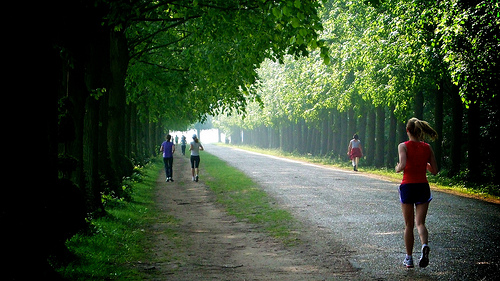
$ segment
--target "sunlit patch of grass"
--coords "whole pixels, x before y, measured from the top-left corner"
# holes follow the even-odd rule
[[[223,161],[212,155],[204,153],[203,160],[204,164],[203,167],[209,175],[205,182],[216,195],[217,202],[225,206],[228,213],[243,221],[255,224],[260,226],[272,236],[282,240],[286,244],[294,243],[297,239],[293,233],[297,226],[297,222],[289,212],[279,208],[274,204],[269,196],[259,186],[242,172],[230,166]]]

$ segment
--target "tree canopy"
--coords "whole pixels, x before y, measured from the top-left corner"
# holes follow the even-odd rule
[[[64,242],[95,216],[105,215],[106,197],[127,198],[130,191],[121,182],[133,173],[135,165],[142,165],[157,154],[158,145],[169,130],[180,130],[205,118],[208,114],[224,116],[212,121],[229,132],[245,132],[244,142],[292,151],[342,157],[350,135],[358,132],[366,148],[366,162],[377,166],[394,165],[396,141],[404,138],[404,121],[412,116],[426,119],[435,125],[440,137],[433,145],[440,161],[451,176],[467,175],[468,180],[498,183],[498,80],[500,8],[495,0],[468,1],[450,0],[437,2],[424,0],[400,1],[228,0],[122,0],[62,1],[33,3],[26,17],[35,32],[22,32],[21,40],[11,41],[30,50],[18,49],[20,58],[27,58],[20,71],[24,80],[18,90],[21,105],[36,119],[36,132],[28,131],[26,148],[36,147],[36,158],[44,160],[31,176],[48,188],[41,189],[30,181],[19,188],[10,188],[5,198],[23,198],[26,208],[21,211],[11,204],[2,204],[1,217],[10,233],[13,262],[25,258],[18,253],[33,252],[33,272],[39,273],[51,269],[46,257],[64,255]],[[29,234],[38,229],[46,230],[34,239]],[[32,135],[41,136],[33,146]],[[24,223],[27,217],[32,218],[33,224]],[[13,265],[12,272],[23,270]],[[22,245],[28,249],[14,248]]]
[[[126,30],[132,50],[128,79],[131,102],[148,92],[153,96],[147,99],[150,103],[157,104],[157,97],[163,100],[163,107],[155,110],[160,114],[168,114],[172,111],[190,115],[180,119],[194,120],[208,113],[216,114],[232,108],[242,111],[247,103],[248,93],[245,88],[254,83],[256,78],[255,67],[266,58],[281,59],[284,54],[303,55],[308,53],[308,46],[317,46],[322,44],[317,38],[317,33],[322,27],[316,11],[318,3],[314,1],[297,1],[276,2],[272,1],[194,1],[188,5],[183,1],[168,1],[162,4],[137,8],[149,12],[141,13],[139,17],[132,17],[129,21],[138,22]]]
[[[344,151],[352,134],[359,133],[366,147],[367,164],[392,167],[397,159],[395,151],[396,142],[405,140],[404,123],[413,116],[430,121],[437,129],[440,137],[433,145],[439,158],[440,167],[451,176],[467,174],[467,179],[478,182],[498,182],[498,150],[491,145],[498,137],[498,98],[500,39],[500,7],[493,1],[462,2],[458,1],[415,1],[382,1],[376,5],[358,1],[325,1],[319,13],[323,27],[320,38],[329,49],[329,59],[322,65],[320,53],[314,51],[308,56],[300,58],[286,57],[279,63],[275,60],[269,59],[262,63],[257,71],[260,78],[250,87],[260,98],[262,105],[250,105],[245,114],[218,117],[214,122],[229,133],[243,130],[246,134],[245,142],[266,147],[279,147],[286,150],[345,157]]]

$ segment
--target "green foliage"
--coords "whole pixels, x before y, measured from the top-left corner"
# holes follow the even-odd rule
[[[439,6],[441,17],[438,23],[437,30],[441,36],[442,52],[445,60],[450,66],[451,75],[455,83],[460,85],[462,97],[465,105],[478,99],[488,102],[495,97],[494,90],[498,85],[500,53],[500,7],[496,1],[479,1],[475,3],[463,3],[459,1],[448,1]]]
[[[425,90],[432,91],[447,68],[457,84],[482,91],[485,98],[495,97],[492,91],[494,83],[498,83],[495,67],[499,52],[498,37],[499,19],[494,17],[496,7],[484,2],[466,11],[457,10],[449,4],[428,7],[417,1],[384,2],[376,9],[358,2],[346,1],[330,1],[320,13],[323,20],[324,31],[320,38],[327,43],[330,49],[330,63],[327,67],[316,64],[320,55],[314,51],[310,57],[294,60],[290,58],[283,60],[285,67],[269,62],[263,63],[258,71],[260,80],[254,85],[255,91],[263,98],[266,107],[272,108],[281,103],[290,108],[271,109],[276,115],[284,114],[290,119],[301,117],[311,121],[311,116],[306,114],[323,108],[344,111],[349,108],[355,108],[363,99],[374,105],[395,105],[397,115],[403,121],[407,118],[414,92]],[[463,51],[466,46],[459,47],[455,41],[463,36],[471,45],[467,48],[476,53],[457,54],[459,50]],[[478,35],[464,34],[465,19],[474,22],[474,28],[478,29]],[[475,65],[464,69],[466,63]],[[271,100],[266,99],[269,94],[275,97]],[[464,91],[464,102],[469,102]],[[451,19],[453,25],[448,25]],[[474,17],[468,16],[472,12]],[[269,116],[263,112],[262,116]],[[481,19],[475,18],[484,15]]]
[[[316,1],[302,0],[271,2],[262,1],[236,2],[221,0],[219,1],[196,1],[188,3],[184,1],[175,1],[152,3],[137,8],[138,16],[130,15],[132,22],[125,32],[130,42],[131,58],[127,80],[128,100],[138,104],[140,112],[146,113],[170,125],[176,122],[193,122],[208,113],[216,114],[232,110],[243,112],[249,98],[254,99],[246,88],[255,82],[256,74],[254,68],[266,58],[282,59],[286,53],[296,56],[309,54],[309,47],[322,48],[323,42],[318,40],[317,34],[322,28],[317,12],[319,5]],[[326,48],[321,51],[323,58],[327,59]]]
[[[256,102],[248,104],[247,113],[238,115],[236,110],[231,116],[220,116],[213,122],[225,131],[252,130],[261,127],[282,128],[303,122],[308,130],[317,129],[338,132],[343,125],[338,121],[331,121],[327,127],[323,124],[337,113],[352,112],[355,122],[365,122],[369,111],[380,107],[403,123],[411,116],[423,114],[429,122],[444,127],[443,150],[455,142],[450,138],[452,123],[462,121],[446,118],[452,111],[454,96],[459,94],[466,108],[472,103],[479,104],[478,124],[465,124],[471,126],[480,126],[479,135],[470,136],[487,146],[498,140],[498,117],[498,95],[496,91],[499,81],[500,41],[500,7],[493,1],[478,1],[474,5],[454,0],[437,2],[415,0],[411,1],[381,1],[372,6],[362,1],[325,1],[318,14],[321,19],[323,28],[318,41],[329,51],[328,63],[324,65],[323,49],[310,52],[309,56],[298,58],[285,55],[281,60],[266,59],[257,70],[258,80],[246,89],[261,98]],[[444,121],[440,121],[435,110],[437,91],[444,96]],[[486,150],[489,160],[484,161],[490,172],[495,169],[498,155]],[[453,87],[458,87],[459,93],[453,92]],[[462,132],[472,134],[470,129]]]

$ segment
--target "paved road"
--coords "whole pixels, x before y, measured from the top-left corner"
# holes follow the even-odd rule
[[[401,265],[404,255],[403,231],[404,227],[397,190],[398,184],[369,177],[360,172],[351,172],[230,148],[211,145],[205,145],[206,151],[222,159],[250,176],[281,204],[292,212],[296,218],[332,232],[336,242],[344,244],[351,253],[350,261],[355,267],[360,268],[363,278],[381,280],[497,280],[500,269],[500,206],[476,200],[434,191],[427,220],[431,250],[430,265],[424,269],[417,268],[408,270]],[[416,241],[415,245],[414,260],[420,257],[420,242]],[[415,229],[415,238],[419,237]]]

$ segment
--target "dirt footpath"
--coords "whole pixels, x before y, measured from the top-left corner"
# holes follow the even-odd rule
[[[215,203],[215,197],[204,183],[203,159],[202,158],[200,182],[192,182],[188,156],[184,157],[179,152],[174,159],[174,182],[165,182],[165,175],[162,171],[157,180],[157,190],[156,205],[160,212],[158,220],[149,230],[149,237],[152,247],[148,249],[152,260],[142,262],[141,268],[149,276],[148,280],[206,280],[210,279],[221,280],[348,280],[359,279],[358,272],[348,261],[349,253],[342,245],[335,244],[326,230],[317,226],[302,225],[297,245],[287,246],[261,232],[258,226],[238,221],[224,211],[223,207]]]

